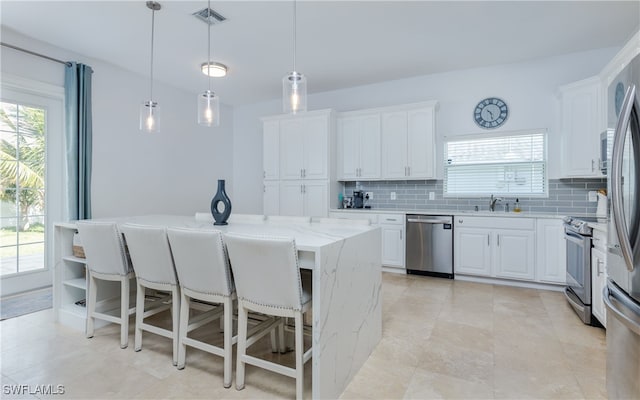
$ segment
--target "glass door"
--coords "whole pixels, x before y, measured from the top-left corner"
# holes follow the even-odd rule
[[[21,91],[3,88],[0,104],[0,276],[3,296],[52,285],[52,267],[48,262],[53,259],[50,243],[53,243],[51,222],[61,220],[63,184],[62,179],[62,100]]]

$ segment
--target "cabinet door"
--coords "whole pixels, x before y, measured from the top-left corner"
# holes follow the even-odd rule
[[[407,175],[407,112],[402,111],[398,112],[382,113],[382,150],[382,178],[405,178]]]
[[[599,166],[599,135],[601,130],[600,103],[600,79],[590,79],[583,84],[562,90],[562,121],[564,176],[571,177],[576,176],[581,177],[602,176]]]
[[[304,212],[304,216],[317,217],[327,217],[328,211],[328,182],[319,182],[305,181],[303,184]]]
[[[495,275],[499,277],[532,280],[535,274],[534,265],[534,249],[535,239],[533,231],[505,230],[496,230],[493,235],[494,239],[494,255]]]
[[[375,114],[361,117],[359,141],[359,178],[378,179],[381,175],[381,133],[380,118],[379,114]]]
[[[412,178],[430,178],[434,177],[434,158],[435,154],[434,149],[434,115],[433,108],[424,108],[426,109],[411,110],[407,113],[408,175]]]
[[[280,181],[280,188],[279,215],[292,216],[303,216],[304,214],[303,181],[300,180],[296,181]]]
[[[592,251],[591,270],[592,268],[592,313],[606,328],[606,308],[603,299],[603,290],[606,283],[606,269],[605,265],[606,255],[601,251],[594,248]]]
[[[360,125],[360,121],[358,117],[348,117],[337,120],[338,161],[338,179],[354,179],[358,177],[359,159]]]
[[[303,179],[328,179],[328,170],[329,124],[328,117],[324,116],[319,117],[310,117],[301,119],[304,139],[303,152]]]
[[[566,244],[564,240],[564,234],[563,221],[559,219],[538,219],[536,230],[536,278],[538,281],[566,284]]]
[[[382,255],[381,260],[383,265],[388,266],[404,268],[404,241],[403,226],[399,225],[390,225],[380,224],[382,239]]]
[[[304,164],[304,152],[303,154],[305,136],[304,133],[302,120],[298,119],[288,119],[280,121],[280,178],[289,180],[296,179],[302,179]]]
[[[278,181],[264,181],[263,206],[263,215],[280,215],[280,208],[279,204],[280,198],[280,185]]]
[[[266,121],[263,125],[263,178],[267,180],[279,179],[279,165],[280,161],[279,152],[279,121]]]
[[[491,276],[491,232],[485,229],[465,228],[455,228],[454,256],[454,273],[488,276]]]

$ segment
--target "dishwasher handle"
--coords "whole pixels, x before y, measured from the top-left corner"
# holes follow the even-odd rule
[[[407,219],[407,222],[410,223],[432,224],[451,224],[452,222],[448,220],[430,219]]]

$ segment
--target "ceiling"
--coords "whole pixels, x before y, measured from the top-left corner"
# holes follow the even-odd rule
[[[297,70],[307,75],[309,92],[313,93],[440,72],[524,61],[599,48],[623,45],[640,26],[640,2],[636,1],[468,1],[302,1],[297,2]],[[151,13],[143,1],[14,1],[2,0],[0,12],[2,25],[39,40],[149,76]],[[227,105],[239,105],[281,97],[281,79],[292,67],[293,2],[288,1],[213,1],[212,8],[228,20],[212,27],[212,59],[229,66],[228,77],[213,79],[212,88]],[[198,69],[207,57],[207,26],[190,14],[206,7],[206,1],[160,1],[163,9],[156,13],[155,61],[154,78],[197,94],[207,88],[206,78]]]

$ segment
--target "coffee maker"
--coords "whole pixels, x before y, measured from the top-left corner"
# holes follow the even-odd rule
[[[360,190],[358,190],[353,192],[353,208],[364,208],[364,191]]]

